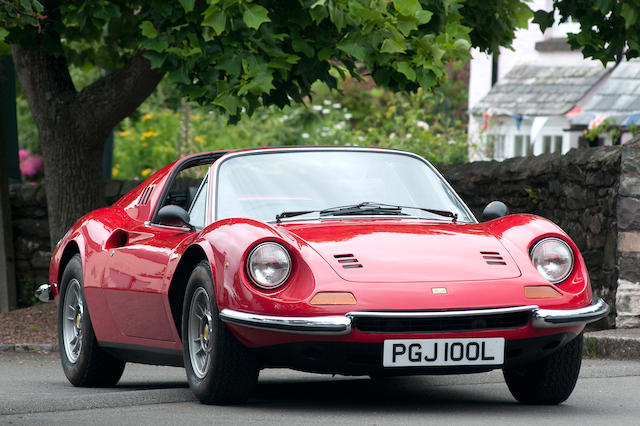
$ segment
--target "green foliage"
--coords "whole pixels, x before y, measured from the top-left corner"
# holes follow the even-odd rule
[[[611,118],[604,119],[598,126],[591,129],[585,132],[585,137],[590,140],[593,141],[603,134],[608,133],[615,144],[619,143],[620,138],[622,134],[622,127],[618,125],[615,119]],[[632,133],[636,130],[631,128],[629,129]]]
[[[36,304],[38,300],[35,296],[35,290],[37,289],[38,285],[34,279],[21,277],[17,281],[17,304],[18,308],[27,307],[32,306]]]
[[[624,57],[628,59],[640,56],[640,22],[637,18],[640,14],[640,2],[632,0],[554,0],[554,9],[559,12],[561,23],[569,19],[580,24],[580,28],[577,33],[568,35],[569,43],[573,49],[581,49],[585,58],[591,58],[599,60],[604,64],[610,61],[618,61]],[[553,11],[548,13],[544,17],[543,12],[537,11],[535,22],[541,25],[542,29],[549,26],[552,21]]]
[[[525,1],[517,0],[466,0],[463,5],[461,13],[464,17],[462,24],[472,29],[470,36],[471,43],[487,53],[498,52],[499,46],[511,47],[511,43],[515,37],[514,29],[527,28],[529,19],[534,16]]]
[[[242,111],[251,113],[260,105],[284,106],[308,96],[315,81],[321,81],[333,88],[337,87],[337,76],[331,72],[339,64],[339,77],[357,76],[357,70],[364,65],[378,85],[404,91],[416,91],[419,86],[426,90],[441,84],[446,77],[446,63],[456,59],[468,60],[471,44],[485,50],[511,44],[514,29],[525,26],[531,11],[519,0],[256,0],[169,1],[163,0],[69,0],[61,4],[28,0],[0,2],[0,37],[11,43],[27,45],[43,40],[50,53],[63,55],[67,61],[80,67],[91,64],[110,71],[121,67],[141,49],[154,67],[164,71],[182,95],[200,104],[209,106],[236,119]]]
[[[252,117],[243,116],[235,125],[227,125],[227,116],[194,106],[188,116],[190,120],[185,124],[185,110],[176,110],[166,107],[163,91],[164,86],[143,105],[137,118],[126,119],[115,134],[114,177],[119,179],[144,178],[154,171],[188,153],[212,150],[221,150],[267,146],[300,145],[355,145],[388,147],[412,151],[436,163],[464,162],[467,158],[466,129],[466,92],[461,79],[451,77],[436,95],[420,90],[414,94],[398,94],[374,86],[370,79],[360,82],[350,78],[341,84],[340,91],[331,90],[324,84],[314,84],[314,96],[304,105],[286,107],[282,110],[274,107],[260,107]],[[463,69],[461,63],[450,67],[453,77]]]

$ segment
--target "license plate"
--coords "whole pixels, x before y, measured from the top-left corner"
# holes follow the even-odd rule
[[[492,365],[502,365],[504,361],[504,338],[462,338],[458,339],[414,339],[384,340],[383,367],[442,366]]]

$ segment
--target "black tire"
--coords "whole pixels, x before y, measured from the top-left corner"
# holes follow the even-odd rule
[[[113,357],[100,348],[97,343],[83,291],[83,275],[80,255],[76,254],[68,263],[63,274],[60,287],[60,297],[58,309],[58,339],[63,370],[66,377],[74,386],[85,387],[107,387],[115,385],[120,379],[126,363]],[[76,337],[75,343],[69,339],[65,340],[65,332],[67,337]],[[72,310],[76,315],[68,315]]]
[[[210,267],[208,261],[202,261],[194,269],[187,284],[183,307],[182,334],[185,367],[189,385],[198,399],[204,404],[230,404],[246,402],[258,379],[259,369],[255,358],[233,335],[219,318]],[[192,318],[192,312],[201,314],[205,320],[198,319],[198,315]]]
[[[583,346],[583,335],[581,334],[547,357],[535,363],[520,368],[504,369],[503,374],[507,385],[512,395],[520,402],[525,404],[546,405],[555,405],[564,402],[571,394],[576,384],[580,372]]]

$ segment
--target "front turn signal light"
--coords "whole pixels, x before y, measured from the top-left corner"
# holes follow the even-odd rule
[[[525,286],[524,291],[525,297],[529,299],[540,299],[557,298],[562,297],[562,294],[552,287],[550,286]]]
[[[355,298],[352,293],[348,292],[319,292],[314,295],[310,302],[311,305],[354,305],[357,303]]]

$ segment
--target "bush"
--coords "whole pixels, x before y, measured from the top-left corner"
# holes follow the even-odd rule
[[[205,109],[162,97],[162,88],[141,107],[138,114],[123,121],[115,136],[113,177],[123,179],[144,178],[159,168],[189,153],[213,150],[222,150],[270,146],[299,145],[352,145],[396,148],[414,152],[435,163],[454,163],[467,161],[466,108],[466,88],[461,79],[452,78],[449,84],[443,87],[435,94],[419,91],[413,94],[397,94],[377,88],[368,78],[361,82],[351,79],[342,82],[339,92],[319,84],[314,86],[314,97],[302,105],[298,104],[280,110],[274,107],[258,109],[251,117],[243,116],[236,125],[227,124],[227,117]],[[463,65],[454,65],[452,73],[460,72]]]

